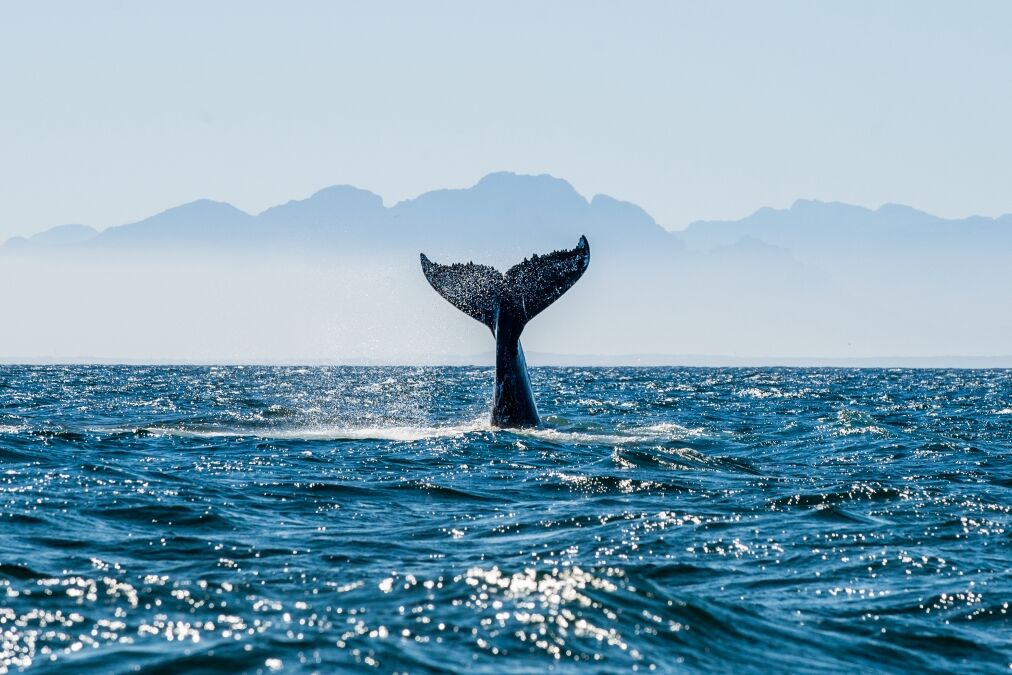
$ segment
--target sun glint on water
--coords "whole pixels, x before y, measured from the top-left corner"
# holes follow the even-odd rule
[[[893,671],[1000,671],[1012,664],[1012,580],[1011,373],[1007,371],[613,368],[532,370],[533,385],[546,414],[544,428],[516,432],[494,429],[487,422],[490,370],[477,368],[189,368],[83,367],[0,367],[0,673],[40,668],[121,672],[134,669],[323,672],[372,666],[383,672],[582,670],[710,672],[713,668]]]

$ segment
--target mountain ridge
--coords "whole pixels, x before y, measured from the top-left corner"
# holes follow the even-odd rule
[[[487,337],[428,288],[419,268],[419,252],[440,263],[473,261],[506,269],[532,254],[573,247],[582,233],[589,238],[593,262],[584,278],[525,332],[533,351],[565,353],[720,354],[856,358],[885,354],[1008,354],[1012,339],[1012,318],[1005,310],[1012,277],[1012,217],[947,220],[892,203],[874,209],[799,199],[788,209],[761,209],[745,219],[667,231],[638,205],[600,194],[587,199],[561,178],[497,173],[467,188],[431,192],[387,206],[378,195],[349,186],[333,186],[251,215],[224,202],[199,200],[100,233],[84,227],[68,228],[0,249],[0,281],[5,288],[0,313],[17,318],[22,330],[8,330],[0,340],[0,354],[89,354],[128,357],[149,354],[192,359],[265,359],[277,354],[304,354],[306,358],[366,358],[427,348],[450,354],[470,350]]]
[[[680,243],[705,249],[730,246],[747,237],[778,247],[791,248],[789,237],[805,239],[813,228],[891,228],[963,226],[977,228],[1012,227],[1012,213],[996,217],[973,215],[962,218],[942,218],[907,205],[886,202],[876,209],[835,201],[797,199],[786,209],[762,207],[740,220],[694,220],[683,230],[669,230],[658,224],[641,206],[600,193],[586,199],[568,181],[548,174],[528,175],[503,171],[487,174],[471,187],[437,189],[386,206],[380,195],[348,184],[323,187],[306,197],[271,206],[253,215],[229,203],[205,198],[174,206],[137,221],[98,229],[81,225],[60,225],[29,236],[10,237],[0,247],[24,249],[122,244],[138,239],[141,232],[161,243],[185,243],[178,240],[187,236],[202,240],[270,234],[301,226],[319,231],[331,226],[344,235],[359,225],[387,225],[394,229],[407,220],[419,221],[415,227],[454,221],[453,230],[467,232],[467,223],[460,223],[479,211],[489,212],[499,226],[531,219],[549,227],[547,219],[562,214],[566,220],[605,218],[626,223],[640,234],[656,238],[660,232],[670,236],[668,244]]]

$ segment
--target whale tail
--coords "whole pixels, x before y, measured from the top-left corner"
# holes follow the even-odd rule
[[[423,273],[430,284],[441,296],[466,314],[488,326],[496,339],[496,363],[491,422],[494,427],[521,428],[540,425],[540,419],[532,391],[525,359],[519,338],[526,324],[565,293],[582,275],[589,264],[590,255],[589,244],[584,235],[574,249],[553,252],[544,256],[535,255],[512,267],[504,274],[491,267],[471,263],[443,265],[431,261],[422,253],[420,257]]]
[[[491,267],[472,263],[444,265],[432,262],[422,253],[420,257],[423,272],[430,285],[445,299],[466,314],[486,325],[495,335],[501,312],[508,312],[512,321],[520,328],[564,294],[582,275],[589,264],[590,256],[589,242],[582,235],[575,249],[558,251],[543,255],[535,255],[512,267],[504,274]]]

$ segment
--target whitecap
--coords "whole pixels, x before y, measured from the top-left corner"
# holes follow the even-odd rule
[[[465,424],[450,426],[367,426],[363,427],[322,425],[294,428],[258,428],[244,427],[222,428],[202,428],[157,426],[144,428],[148,433],[159,435],[199,438],[237,438],[248,437],[279,440],[298,440],[315,441],[338,440],[376,440],[400,442],[410,442],[440,438],[461,436],[465,434],[492,430],[487,422],[472,422]]]
[[[875,434],[884,435],[889,434],[887,430],[876,425],[867,425],[869,426],[855,427],[848,427],[841,429],[835,431],[836,435],[843,436],[859,434]]]
[[[668,437],[683,438],[696,437],[704,435],[704,430],[701,428],[689,428],[679,424],[670,422],[646,426],[636,430],[647,434],[660,435]]]
[[[441,438],[457,437],[473,433],[508,433],[561,444],[626,445],[665,440],[681,439],[703,435],[703,429],[691,429],[675,423],[660,423],[643,427],[620,428],[603,432],[558,429],[544,426],[525,429],[499,429],[492,427],[485,416],[478,419],[455,425],[373,425],[365,426],[330,424],[316,424],[298,427],[220,426],[155,425],[141,428],[102,427],[90,430],[101,433],[127,433],[144,432],[156,435],[192,438],[255,438],[279,440],[333,441],[344,440],[373,440],[399,442],[411,442]]]
[[[703,429],[690,429],[676,423],[660,423],[651,426],[614,429],[611,433],[598,433],[579,431],[565,431],[548,427],[540,427],[511,431],[519,434],[533,437],[552,442],[617,445],[637,444],[661,439],[666,440],[681,439],[703,435]]]

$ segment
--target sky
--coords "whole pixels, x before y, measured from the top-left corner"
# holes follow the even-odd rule
[[[945,217],[1012,212],[1012,39],[1012,3],[1002,2],[500,2],[93,2],[0,2],[0,240],[71,222],[101,227],[132,222],[169,207],[206,196],[254,212],[337,183],[371,189],[391,204],[436,188],[469,186],[489,172],[549,173],[567,179],[584,195],[603,193],[634,202],[671,230],[698,219],[740,218],[763,206],[784,207],[801,197],[873,206],[901,202]]]

